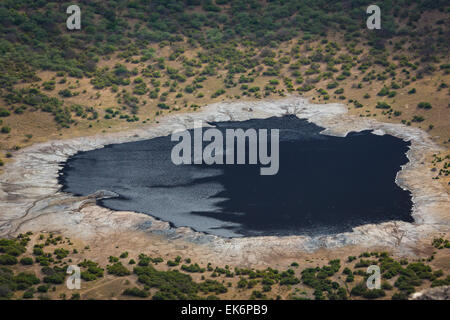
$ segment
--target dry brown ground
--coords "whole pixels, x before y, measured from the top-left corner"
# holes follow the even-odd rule
[[[141,252],[153,257],[162,257],[165,261],[154,266],[158,270],[181,270],[181,264],[187,264],[183,260],[190,257],[193,263],[197,263],[205,269],[208,263],[201,254],[197,254],[187,243],[174,247],[163,237],[156,235],[151,235],[152,240],[148,244],[148,249],[137,248],[131,237],[120,235],[108,243],[86,243],[75,238],[70,239],[63,237],[63,242],[43,247],[45,252],[52,252],[57,248],[65,248],[71,252],[68,257],[60,261],[69,265],[79,263],[86,259],[97,262],[104,269],[109,262],[109,256],[118,256],[127,250],[129,257],[120,260],[131,272],[134,266],[127,263],[131,259],[138,261],[137,257]],[[289,268],[294,269],[296,277],[300,278],[302,270],[309,267],[321,267],[328,264],[330,260],[341,259],[341,270],[329,279],[337,282],[350,291],[354,285],[364,280],[362,276],[356,275],[354,283],[345,283],[346,275],[342,274],[342,270],[346,267],[357,271],[354,267],[358,259],[348,263],[347,256],[357,256],[367,250],[361,247],[350,246],[333,250],[320,249],[312,253],[300,252],[298,251],[284,257],[274,256],[272,268],[283,271]],[[61,299],[63,293],[68,299],[75,293],[79,293],[82,299],[137,299],[122,295],[123,289],[137,287],[142,288],[135,275],[120,277],[108,274],[106,270],[104,277],[91,282],[81,281],[81,290],[68,290],[64,284],[55,286],[55,291],[50,289],[46,296],[52,299]],[[203,273],[188,273],[197,283],[207,279],[216,280],[223,283],[228,289],[227,293],[218,295],[222,299],[249,299],[253,290],[263,291],[261,282],[251,289],[241,289],[236,286],[240,276],[228,278],[223,275],[216,277],[211,276],[212,272],[207,271]],[[447,276],[450,269],[449,249],[438,250],[428,244],[421,252],[416,252],[417,258],[408,258],[409,262],[417,261],[428,258],[434,253],[434,259],[427,263],[434,270],[442,269]],[[302,284],[290,286],[282,286],[275,284],[270,292],[265,293],[268,299],[276,299],[279,295],[282,299],[303,298],[314,298],[312,289]],[[42,267],[35,263],[31,266],[24,266],[18,265],[13,268],[18,272],[34,271],[38,276]],[[39,239],[39,235],[43,234],[47,237],[48,233],[33,234],[26,253],[22,256],[32,256],[32,249],[34,244],[44,242]],[[175,259],[178,255],[182,257],[182,262],[179,267],[168,267],[166,261]],[[430,281],[424,281],[420,287],[416,287],[416,291],[430,287]],[[249,266],[230,263],[229,265],[232,271],[236,267],[245,268]],[[389,248],[371,248],[371,252],[389,251]],[[390,299],[395,290],[386,291],[387,295],[382,299]],[[397,276],[387,281],[392,285],[396,282]],[[24,292],[18,291],[14,297],[20,298]],[[212,263],[212,267],[225,267],[225,265]],[[297,262],[299,267],[291,267],[291,262]],[[265,269],[261,266],[255,265],[254,269]],[[150,294],[155,293],[156,289],[151,289]],[[73,253],[73,249],[77,249],[79,253]],[[397,259],[403,258],[401,256],[393,256]],[[40,294],[35,294],[35,298],[39,298]],[[200,294],[200,296],[206,297],[208,295]],[[53,233],[55,237],[60,234]],[[351,299],[359,299],[357,296]],[[170,248],[170,252],[165,250]],[[231,282],[231,287],[227,284]],[[365,271],[365,268],[359,269]]]
[[[364,83],[363,89],[355,89],[351,87],[359,80],[344,80],[339,87],[344,89],[344,94],[347,99],[352,99],[363,103],[364,108],[355,108],[353,104],[349,104],[349,114],[375,118],[380,121],[398,123],[403,119],[409,121],[415,115],[422,115],[426,121],[410,124],[428,132],[434,141],[443,146],[446,150],[436,156],[443,158],[449,155],[450,117],[448,102],[448,94],[445,89],[437,91],[436,86],[443,78],[446,83],[450,83],[450,75],[436,77],[427,77],[411,86],[397,90],[398,94],[393,98],[380,97],[376,95],[383,86],[380,82],[375,82],[370,85]],[[78,96],[65,99],[67,104],[78,104],[96,107],[100,114],[98,121],[89,121],[75,117],[77,123],[68,129],[59,127],[54,121],[52,115],[41,111],[29,112],[19,115],[13,113],[7,118],[3,118],[3,122],[12,128],[11,134],[0,134],[0,154],[4,162],[12,160],[4,155],[9,152],[13,153],[15,146],[25,147],[30,144],[52,140],[129,130],[143,125],[143,121],[150,122],[158,121],[159,116],[155,116],[156,112],[160,111],[155,102],[145,96],[148,101],[147,106],[141,107],[138,115],[141,121],[137,122],[129,122],[117,119],[103,120],[105,108],[118,106],[114,93],[108,89],[100,90],[94,90],[87,79],[80,79],[80,87],[77,91],[82,92],[83,87],[87,92]],[[227,90],[227,94],[214,99],[209,96],[221,87],[222,78],[214,78],[209,80],[202,91],[206,96],[200,99],[187,95],[180,101],[171,96],[166,103],[181,106],[179,111],[168,110],[162,113],[183,112],[192,112],[192,109],[183,107],[184,103],[204,105],[214,102],[229,100],[235,100],[234,96],[241,93],[238,87]],[[304,96],[317,103],[331,102],[346,103],[331,93],[336,89],[328,90],[331,99],[325,101],[315,90],[307,92]],[[403,113],[399,117],[383,115],[381,110],[375,108],[377,101],[384,101]],[[272,77],[258,77],[252,85],[264,87]],[[417,104],[422,101],[430,102],[433,107],[430,111],[417,108]],[[450,193],[450,176],[441,176],[440,180]],[[446,161],[432,165],[429,158],[430,169],[436,165],[438,173]],[[48,95],[55,95],[64,86],[57,84],[55,90]],[[47,72],[40,75],[44,79],[51,79],[51,74]],[[417,93],[412,95],[406,93],[412,87],[416,88]],[[241,100],[255,100],[255,97],[241,97]],[[317,87],[326,88],[326,83],[319,83]],[[367,93],[371,94],[369,100],[362,97]],[[100,98],[94,98],[97,91],[101,94]],[[33,134],[31,139],[26,138],[25,134]],[[278,95],[270,95],[271,99],[281,97]],[[73,83],[76,79],[70,79],[68,83]],[[433,129],[429,129],[429,125],[434,125]],[[280,87],[285,86],[281,83]]]
[[[450,134],[449,97],[448,88],[437,89],[442,81],[450,85],[450,76],[439,70],[418,80],[403,88],[396,89],[397,94],[394,98],[380,97],[376,94],[385,85],[390,86],[391,79],[384,81],[362,82],[361,72],[353,68],[351,77],[340,82],[339,88],[343,88],[346,99],[342,100],[334,93],[336,89],[327,89],[326,85],[330,80],[323,80],[315,84],[316,88],[322,88],[328,91],[330,98],[326,101],[315,89],[304,94],[312,103],[338,102],[348,104],[350,114],[373,117],[380,121],[398,123],[402,120],[410,121],[414,115],[422,115],[426,121],[410,124],[427,131],[435,142],[443,146],[445,150],[439,156],[449,155]],[[13,152],[15,146],[23,147],[39,142],[127,130],[141,126],[144,120],[158,121],[157,111],[162,111],[155,105],[160,101],[151,99],[146,95],[139,97],[141,101],[147,101],[146,106],[141,106],[138,115],[141,121],[132,123],[116,119],[107,120],[103,118],[107,107],[118,107],[115,95],[108,87],[102,90],[95,90],[87,78],[79,79],[67,77],[67,83],[59,84],[57,80],[55,90],[44,93],[56,97],[59,90],[73,86],[73,91],[79,92],[78,96],[64,99],[66,106],[77,104],[95,107],[99,112],[99,121],[89,121],[75,117],[77,124],[68,129],[58,127],[50,114],[42,112],[26,112],[21,115],[13,114],[6,118],[2,118],[3,124],[11,126],[12,130],[10,134],[0,134],[0,158],[4,161],[13,161],[14,158],[6,158],[6,152]],[[190,105],[194,103],[202,106],[213,102],[235,100],[237,95],[241,96],[241,100],[255,100],[254,96],[244,97],[238,86],[227,90],[226,94],[212,100],[211,94],[217,90],[223,88],[224,70],[220,70],[217,76],[210,77],[203,83],[204,88],[197,91],[195,95],[184,93],[182,98],[175,98],[175,93],[170,93],[166,103],[175,106],[181,110],[163,111],[163,115],[172,112],[192,112],[192,109],[183,107],[184,104]],[[335,258],[341,258],[362,252],[365,248],[344,248],[331,251],[327,250],[318,250],[312,254],[296,252],[289,259],[274,257],[274,268],[287,269],[292,261],[296,261],[300,264],[297,273],[309,266],[320,266]],[[83,250],[86,244],[73,238],[74,247],[79,248],[79,253],[71,256],[75,263],[87,258],[99,262],[105,267],[109,255],[118,255],[124,251],[130,252],[130,257],[136,258],[140,252],[133,248],[133,240],[113,241],[120,244],[120,248],[102,243],[90,244],[90,250]],[[117,278],[107,274],[104,279],[86,284],[81,291],[83,298],[125,298],[119,295],[125,286],[134,286],[137,280],[135,276]],[[450,270],[450,260],[446,250],[435,250],[431,246],[426,250],[417,252],[418,256],[427,257],[437,251],[435,258],[429,265],[438,269]],[[282,70],[281,77],[258,76],[249,86],[258,86],[262,88],[272,79],[278,78],[280,83],[277,87],[284,95],[289,93],[282,80],[282,76],[290,76],[291,72],[286,65]],[[155,236],[152,248],[161,252],[152,251],[152,255],[158,254],[166,260],[183,252],[185,248],[164,252],[166,241]],[[131,69],[135,67],[142,69],[146,64],[134,64],[113,56],[100,62],[99,66],[113,67],[118,61]],[[402,112],[401,116],[397,117],[382,114],[382,110],[374,108],[378,101],[387,101],[394,109]],[[290,55],[291,48],[296,44],[296,39],[280,45],[277,49],[277,59],[284,55]],[[221,297],[234,298],[249,298],[251,290],[233,290]],[[274,286],[268,297],[281,296],[286,299],[292,291]],[[39,72],[41,80],[38,85],[55,77],[55,72]],[[160,48],[155,46],[157,56],[167,57],[171,51],[169,47]],[[422,101],[430,102],[433,107],[430,111],[418,109],[417,104]],[[200,256],[191,256],[192,260],[205,267],[207,262]],[[439,178],[450,193],[450,176]],[[50,295],[56,298],[63,292],[70,296],[71,292],[63,288]],[[182,55],[191,58],[196,56],[197,50],[189,50]],[[355,108],[348,99],[360,101],[364,108]],[[168,65],[179,68],[182,64],[178,61],[165,61]],[[234,289],[239,277],[231,279],[222,277],[218,279],[232,282]],[[304,291],[310,296],[311,290],[298,285],[300,294]],[[417,91],[416,95],[407,93],[413,86]],[[436,164],[438,171],[444,166],[444,161]],[[204,98],[196,98],[197,92],[203,92]],[[363,88],[357,89],[354,85],[363,82]],[[267,98],[276,99],[280,94],[272,94]],[[308,66],[302,66],[300,70],[303,75]],[[329,40],[339,40],[339,36],[331,36]],[[130,93],[133,84],[124,88]],[[194,279],[199,280],[200,275],[192,274]],[[26,138],[24,134],[33,134],[31,139]],[[301,55],[307,54],[302,45]],[[367,100],[363,96],[367,93],[371,95]],[[190,84],[192,80],[188,80],[182,87]],[[164,262],[158,268],[167,268]],[[150,88],[149,79],[143,78]],[[29,84],[21,84],[17,87],[29,86]],[[310,46],[314,47],[319,44],[313,42]],[[322,63],[321,70],[325,70],[326,66]],[[429,158],[430,169],[434,166]],[[370,68],[380,71],[380,67]],[[4,102],[0,100],[0,106],[4,106]],[[36,272],[41,268],[35,265]],[[398,78],[402,78],[398,69]],[[162,77],[161,83],[168,77]],[[163,87],[161,92],[169,90]],[[428,128],[432,123],[433,129]],[[260,290],[259,284],[255,289]],[[343,280],[335,278],[338,282]]]

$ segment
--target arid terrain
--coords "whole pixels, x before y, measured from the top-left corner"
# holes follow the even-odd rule
[[[232,270],[238,268],[262,269],[269,268],[284,270],[294,262],[295,270],[301,271],[310,268],[322,267],[337,258],[355,269],[352,273],[368,263],[360,260],[361,265],[355,268],[352,259],[342,260],[345,255],[363,258],[378,256],[382,252],[386,252],[400,260],[404,259],[421,264],[424,260],[433,268],[444,271],[441,276],[445,277],[448,267],[448,255],[445,241],[449,232],[448,219],[449,198],[445,188],[440,181],[432,179],[433,173],[423,160],[443,148],[432,141],[426,132],[400,124],[384,123],[347,114],[347,108],[340,104],[314,105],[296,96],[281,100],[228,103],[220,103],[209,106],[198,112],[177,114],[161,118],[159,123],[149,124],[147,128],[39,144],[17,151],[16,162],[8,163],[3,178],[3,210],[9,214],[4,217],[1,231],[3,236],[12,236],[32,231],[34,235],[43,232],[70,238],[72,242],[90,249],[78,250],[78,260],[72,260],[77,263],[88,258],[103,266],[114,261],[109,259],[126,251],[133,257],[143,254],[153,258],[164,258],[156,267],[171,268],[162,263],[179,256],[199,264],[191,272],[194,280],[201,280],[210,263],[211,277],[216,278],[215,267],[224,269],[226,264]],[[379,134],[392,134],[412,141],[408,156],[410,160],[397,177],[397,183],[413,193],[415,223],[395,221],[376,225],[364,225],[353,229],[353,232],[326,236],[259,237],[226,239],[193,231],[188,228],[173,228],[166,222],[156,220],[147,215],[130,212],[116,212],[96,206],[94,200],[109,196],[107,192],[101,191],[88,197],[75,197],[59,191],[57,176],[60,163],[68,156],[80,150],[89,150],[113,142],[117,143],[144,139],[169,133],[179,127],[189,128],[198,119],[214,121],[231,119],[240,120],[286,114],[296,114],[326,128],[324,134],[344,135],[350,130],[360,131],[370,128]],[[112,294],[121,298],[121,290],[136,282],[136,276],[120,279],[106,276],[99,281],[103,285],[86,284],[87,292],[81,289],[82,297],[106,298]],[[296,276],[290,274],[288,284],[282,285],[282,280],[275,277],[270,283],[278,288],[274,297],[296,298],[298,292],[308,292],[299,298],[312,298],[308,285],[302,285]],[[347,295],[351,294],[352,284],[359,284],[367,275],[359,269],[359,277],[348,283],[334,272],[324,279],[340,281]],[[227,289],[223,298],[242,298],[256,291]],[[413,293],[430,285],[435,281],[427,276],[427,282],[417,281]],[[224,271],[225,277],[232,283],[230,288],[243,289],[233,285],[233,281],[241,281],[235,275],[227,277]],[[437,251],[433,245],[437,239],[442,239],[442,249]],[[385,293],[381,297],[390,297],[397,292],[391,290],[390,295]],[[393,298],[406,297],[402,291]],[[399,285],[395,276],[389,279]]]
[[[448,244],[450,228],[450,118],[449,5],[439,1],[432,4],[421,1],[381,5],[383,17],[382,30],[370,31],[365,28],[365,8],[350,1],[322,3],[248,1],[216,1],[202,3],[178,1],[145,5],[132,1],[120,1],[108,7],[100,1],[83,2],[82,29],[68,32],[65,26],[65,4],[49,1],[45,3],[16,3],[6,0],[0,6],[0,175],[0,283],[0,298],[67,299],[122,299],[137,298],[160,299],[200,298],[261,299],[407,299],[413,292],[450,284],[450,257]],[[168,223],[140,213],[112,211],[98,206],[96,201],[109,195],[102,191],[88,197],[77,197],[60,191],[57,173],[66,159],[77,152],[100,148],[108,144],[148,139],[170,133],[172,129],[191,128],[193,119],[225,121],[277,116],[291,113],[326,128],[324,134],[343,136],[352,131],[373,130],[379,134],[390,134],[411,142],[409,161],[398,174],[396,183],[412,193],[414,223],[392,221],[377,225],[363,225],[348,233],[318,237],[297,236],[226,239],[196,232],[187,228],[172,228]],[[372,294],[358,287],[366,278],[367,260],[381,267],[384,288]],[[81,290],[68,290],[65,285],[67,265],[80,265],[83,273]],[[181,289],[176,285],[181,282],[190,284]],[[181,270],[179,274],[165,271]]]

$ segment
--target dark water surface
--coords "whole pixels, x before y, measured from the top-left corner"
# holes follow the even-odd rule
[[[173,165],[170,156],[172,148],[177,142],[171,142],[169,136],[142,141],[111,145],[101,149],[79,153],[69,158],[62,171],[60,179],[64,191],[85,196],[99,190],[108,190],[120,194],[119,198],[103,200],[101,204],[112,209],[142,212],[172,223],[176,226],[189,226],[196,230],[228,237],[238,236],[334,233],[350,231],[352,227],[368,223],[377,223],[395,219],[412,222],[411,212],[412,204],[410,193],[401,189],[395,182],[396,174],[407,161],[406,153],[409,143],[389,135],[379,136],[369,132],[351,133],[346,138],[321,135],[322,128],[294,116],[286,116],[259,120],[213,123],[220,131],[229,128],[253,128],[280,129],[280,162],[278,174],[271,176],[260,176],[260,165]]]

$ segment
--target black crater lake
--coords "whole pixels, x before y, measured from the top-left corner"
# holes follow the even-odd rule
[[[172,142],[169,135],[148,140],[110,145],[100,149],[78,153],[68,159],[60,173],[60,180],[64,191],[79,195],[88,195],[102,189],[116,192],[120,197],[101,200],[100,204],[113,210],[134,211],[148,214],[177,226],[187,226],[199,231],[226,237],[273,235],[306,235],[329,234],[350,231],[352,227],[369,223],[379,223],[391,220],[413,221],[411,214],[412,203],[410,193],[400,188],[395,182],[396,174],[408,160],[406,154],[410,143],[389,135],[377,135],[367,131],[348,134],[345,138],[319,134],[324,129],[294,116],[285,116],[244,121],[209,123],[220,130],[241,128],[245,130],[249,128],[279,129],[279,172],[275,175],[260,175],[260,164],[218,165],[195,164],[189,165],[174,165],[171,160],[171,150],[179,142]]]

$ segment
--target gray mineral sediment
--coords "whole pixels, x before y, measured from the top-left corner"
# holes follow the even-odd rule
[[[209,105],[194,113],[175,114],[162,118],[159,123],[131,131],[39,143],[15,152],[14,161],[7,164],[0,180],[0,236],[13,236],[20,232],[29,231],[56,230],[88,240],[94,237],[111,233],[141,231],[160,234],[170,239],[180,239],[209,247],[215,252],[235,257],[244,256],[250,262],[258,258],[254,252],[276,250],[281,252],[298,250],[313,251],[319,248],[333,248],[354,245],[367,247],[378,246],[388,246],[406,253],[421,240],[437,232],[449,233],[450,198],[444,187],[434,179],[426,163],[426,158],[442,149],[429,139],[427,132],[400,124],[384,123],[371,119],[348,115],[346,106],[339,104],[311,104],[305,99],[293,96],[279,100],[265,100],[250,102],[217,103]],[[344,136],[352,131],[373,130],[375,134],[389,134],[411,142],[407,156],[409,160],[397,174],[396,183],[412,193],[414,222],[392,221],[379,224],[369,224],[356,227],[350,232],[324,236],[252,237],[227,239],[194,231],[185,227],[171,228],[169,223],[157,220],[148,215],[132,212],[118,212],[94,205],[97,199],[115,196],[107,190],[100,190],[89,197],[78,197],[60,191],[61,187],[58,183],[59,171],[67,158],[78,152],[101,148],[106,145],[148,139],[169,134],[176,130],[191,128],[201,120],[214,122],[280,116],[286,114],[292,114],[325,128],[322,134]]]

